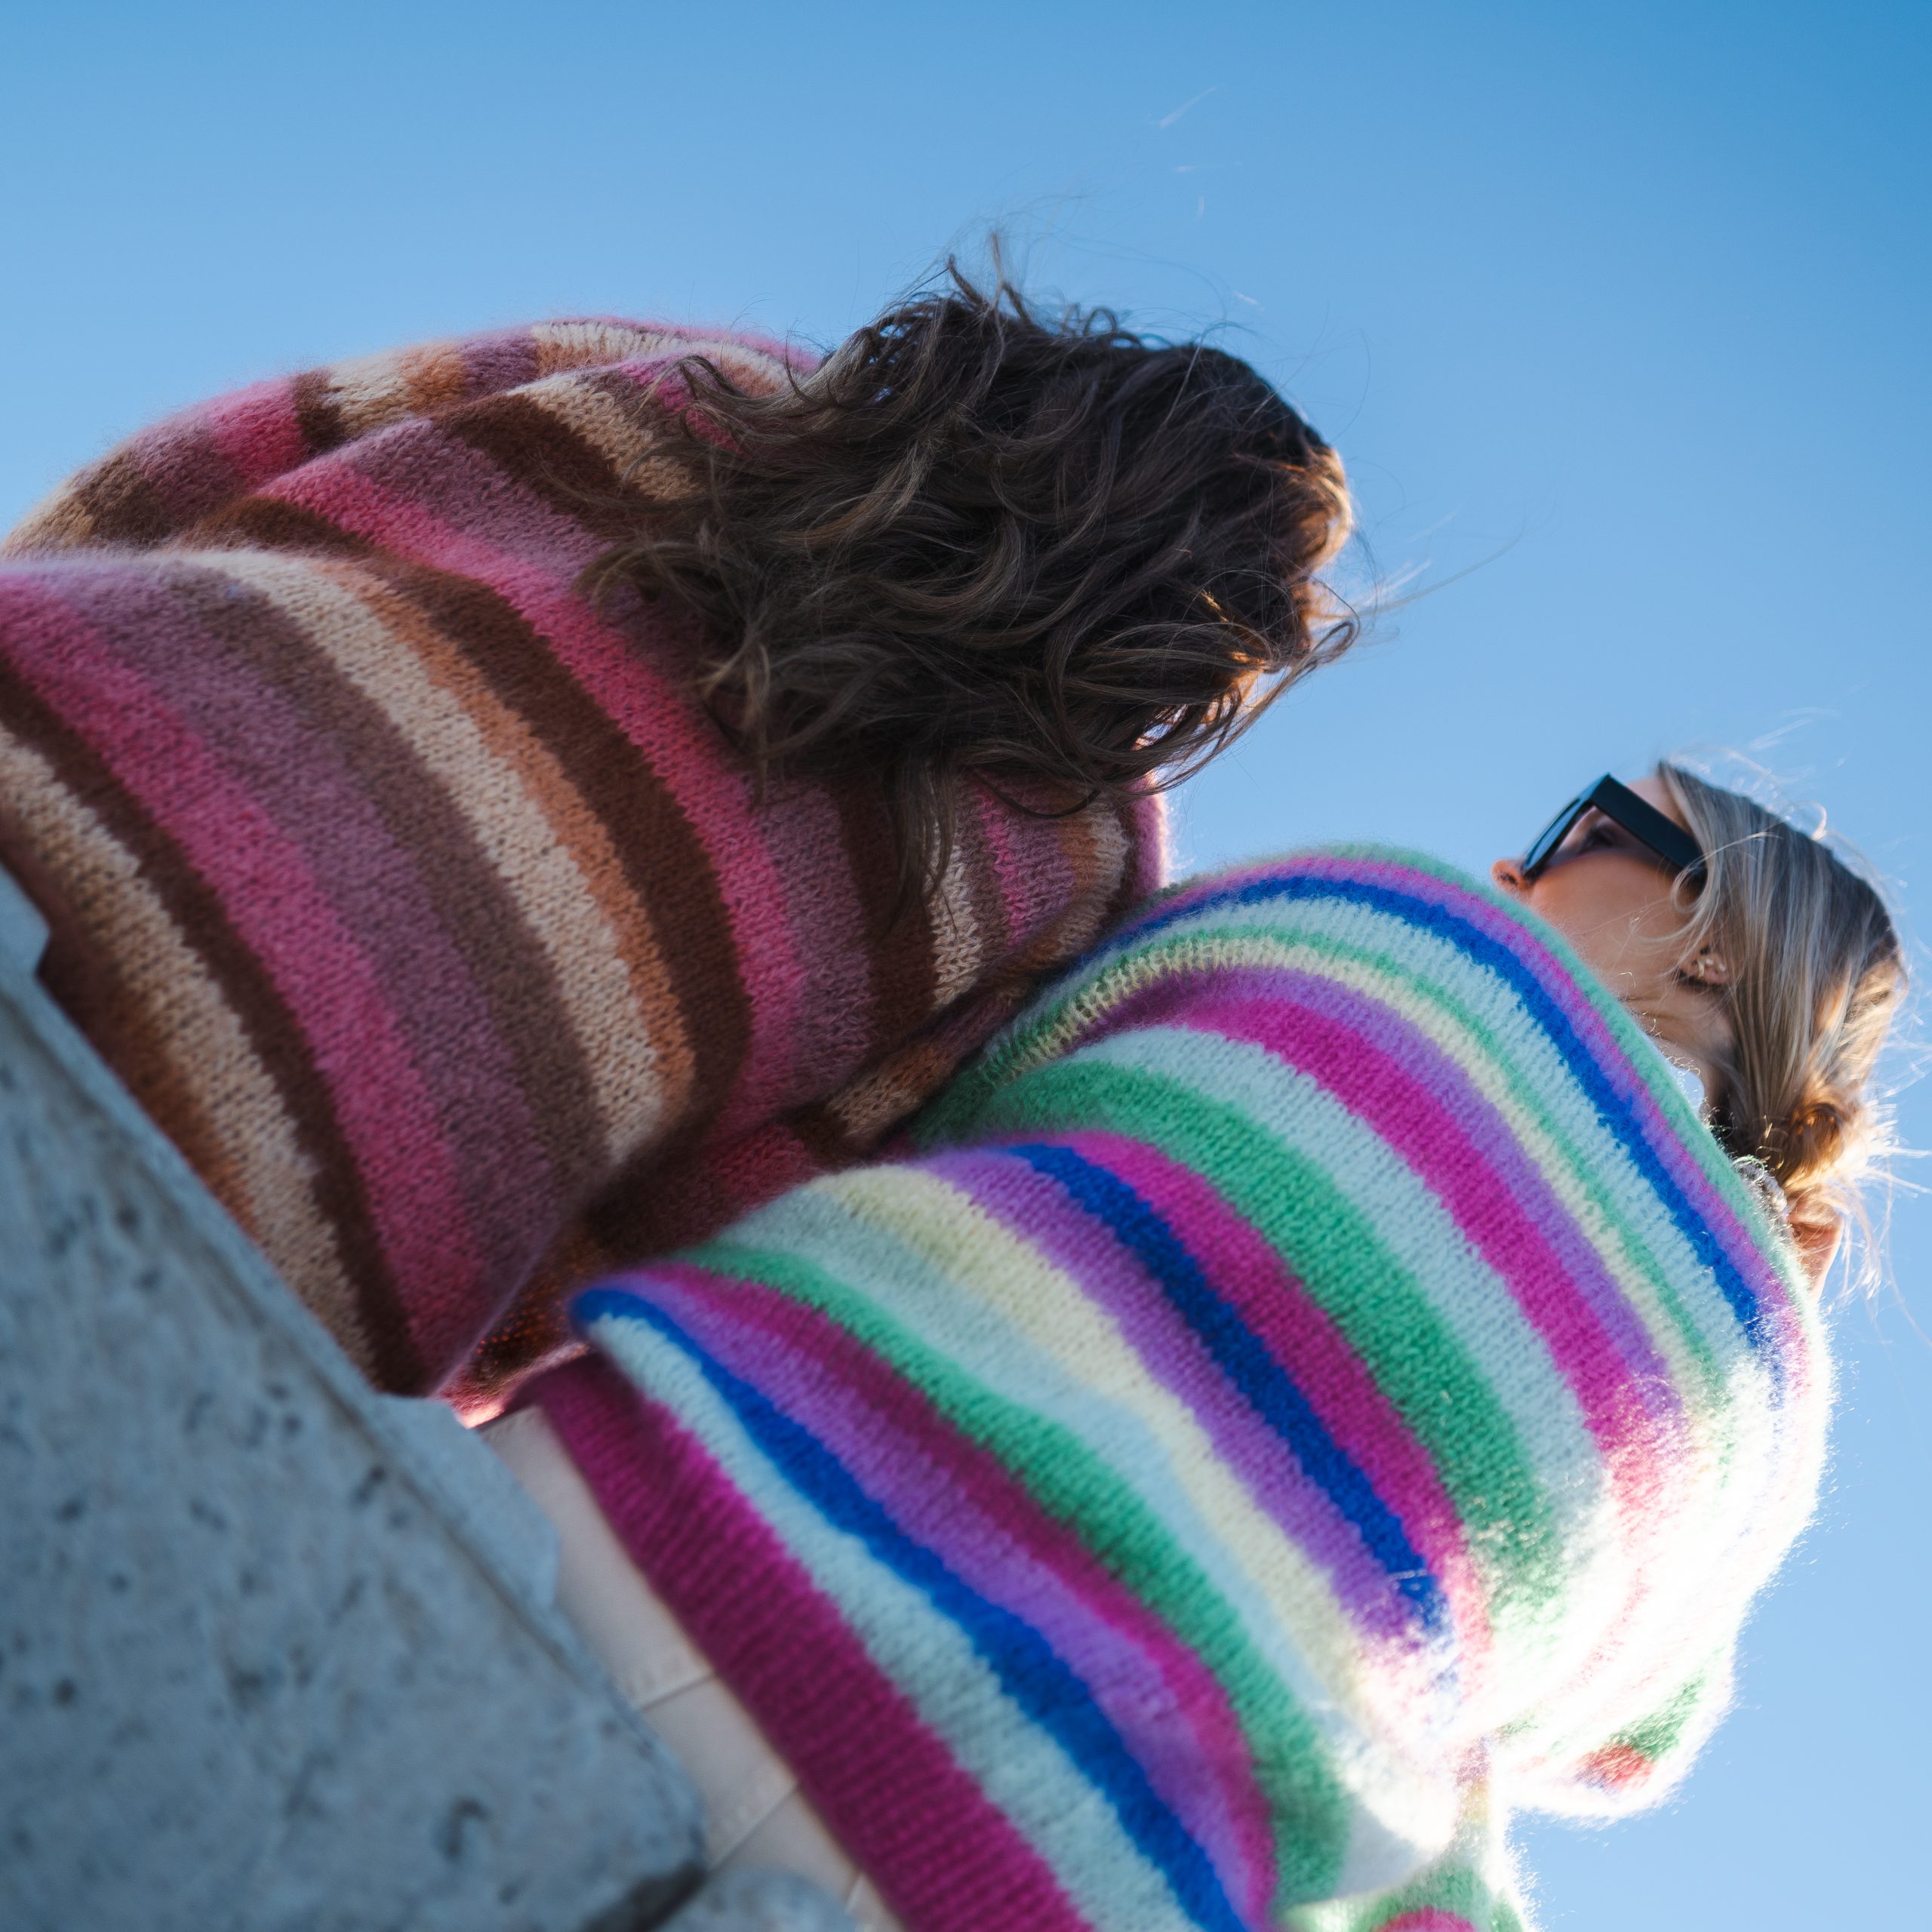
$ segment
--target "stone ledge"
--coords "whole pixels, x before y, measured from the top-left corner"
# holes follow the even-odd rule
[[[438,1408],[375,1397],[26,974],[35,935],[14,920],[0,949],[0,1921],[14,1932],[126,1926],[149,1932],[374,1932],[389,1927],[621,1932],[655,1924],[694,1883],[700,1821],[684,1774],[606,1681],[550,1604],[549,1528],[493,1457]]]

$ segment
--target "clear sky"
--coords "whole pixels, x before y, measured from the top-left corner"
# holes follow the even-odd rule
[[[128,5],[13,0],[0,78],[0,521],[115,437],[164,409],[258,375],[428,335],[585,310],[743,321],[832,342],[956,242],[1005,225],[1038,283],[1178,332],[1213,328],[1284,384],[1346,455],[1377,573],[1432,592],[1380,626],[1372,645],[1297,693],[1183,802],[1187,854],[1201,864],[1325,836],[1385,836],[1475,863],[1517,848],[1579,782],[1684,746],[1740,748],[1859,842],[1894,888],[1923,973],[1932,903],[1932,685],[1922,588],[1932,391],[1927,368],[1932,7],[1709,0],[1148,5],[1064,0],[961,6],[549,5]],[[1932,1585],[1932,1201],[1901,1195],[1893,1220],[1892,1291],[1838,1312],[1846,1374],[1834,1478],[1818,1526],[1749,1632],[1741,1707],[1672,1809],[1599,1836],[1539,1827],[1527,1838],[1552,1932],[1926,1924],[1932,1687],[1924,1628]],[[1905,1137],[1932,1147],[1932,1092],[1901,1094]]]

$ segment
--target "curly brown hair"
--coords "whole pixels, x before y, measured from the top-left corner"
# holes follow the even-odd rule
[[[875,773],[890,801],[910,885],[930,882],[946,859],[960,786],[977,779],[1032,811],[1075,811],[1098,795],[1175,783],[1226,746],[1280,691],[1354,641],[1356,620],[1317,580],[1350,531],[1349,499],[1338,457],[1258,373],[1222,349],[1137,334],[1107,309],[1040,312],[1002,275],[984,292],[950,263],[946,281],[899,304],[773,393],[752,393],[706,358],[680,363],[684,434],[652,449],[653,506],[586,575],[593,591],[625,583],[690,607],[706,636],[696,687],[760,777]]]

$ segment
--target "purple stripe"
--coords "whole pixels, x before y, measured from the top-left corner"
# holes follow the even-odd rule
[[[1549,1308],[1558,1287],[1583,1303],[1621,1358],[1621,1371],[1648,1395],[1652,1414],[1674,1420],[1682,1413],[1666,1364],[1604,1263],[1499,1113],[1450,1056],[1385,1004],[1333,980],[1297,970],[1255,970],[1218,976],[1216,1001],[1257,998],[1272,1005],[1289,1002],[1364,1042],[1381,1064],[1354,1056],[1321,1055],[1318,1029],[1311,1029],[1303,1048],[1283,1057],[1309,1072],[1403,1154],[1411,1168],[1438,1194],[1487,1260],[1508,1280],[1520,1305]],[[1411,1108],[1416,1094],[1427,1096],[1427,1108]],[[1401,1091],[1389,1094],[1390,1079],[1401,1081]]]
[[[469,964],[434,914],[414,853],[395,836],[358,783],[337,731],[317,728],[289,697],[196,618],[180,592],[220,595],[216,575],[174,565],[171,585],[151,565],[75,573],[63,587],[71,607],[86,617],[122,657],[167,696],[184,721],[306,861],[321,888],[367,955],[431,1096],[473,1232],[492,1270],[529,1266],[533,1237],[546,1236],[557,1215],[548,1162],[515,1066]],[[264,608],[257,592],[232,586],[254,622],[277,627],[288,621]],[[407,743],[393,738],[385,749],[414,763]],[[306,1004],[300,988],[285,989],[299,1012]]]
[[[686,1263],[669,1263],[613,1284],[659,1305],[721,1361],[822,1442],[907,1534],[934,1552],[970,1588],[1025,1619],[1079,1676],[1145,1769],[1152,1786],[1220,1869],[1241,1873],[1236,1893],[1263,1906],[1273,1885],[1273,1847],[1266,1804],[1254,1784],[1247,1747],[1221,1686],[1197,1656],[1064,1527],[1041,1510],[1020,1479],[941,1417],[925,1398],[826,1317],[755,1282],[729,1281]],[[1150,1666],[1161,1693],[1149,1695]]]
[[[1077,1282],[1086,1298],[1110,1314],[1151,1379],[1168,1389],[1207,1430],[1221,1460],[1237,1474],[1254,1501],[1327,1573],[1351,1618],[1376,1637],[1393,1642],[1414,1638],[1414,1605],[1396,1589],[1352,1525],[1226,1378],[1153,1278],[1101,1220],[1075,1208],[1059,1185],[1026,1163],[996,1151],[941,1155],[930,1164]]]

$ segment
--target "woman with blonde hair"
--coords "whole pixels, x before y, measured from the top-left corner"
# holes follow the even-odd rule
[[[1681,764],[1667,763],[1629,789],[1607,776],[1577,795],[1521,859],[1497,861],[1496,883],[1558,925],[1656,1038],[1696,1075],[1709,1128],[1729,1152],[1753,1161],[1777,1189],[1795,1235],[1815,1274],[1823,1275],[1857,1206],[1856,1182],[1883,1145],[1882,1124],[1869,1091],[1874,1067],[1904,989],[1904,963],[1898,937],[1879,894],[1826,845],[1740,792],[1718,786]],[[1652,886],[1657,853],[1635,826],[1659,841],[1678,827],[1680,869],[1671,895],[1660,900]],[[1586,867],[1567,863],[1581,854],[1602,855]]]
[[[715,1859],[792,1865],[844,1893],[863,1923],[928,1932],[1517,1932],[1527,1918],[1506,1848],[1509,1820],[1527,1811],[1611,1819],[1670,1792],[1727,1705],[1739,1628],[1814,1506],[1831,1392],[1818,1281],[1873,1126],[1872,1066],[1904,983],[1900,943],[1878,896],[1823,847],[1746,801],[1669,765],[1636,786],[1598,780],[1485,885],[1414,854],[1339,847],[1189,881],[1145,902],[950,1083],[895,1159],[798,1188],[709,1241],[587,1291],[573,1306],[590,1356],[541,1377],[490,1435],[562,1533],[561,1601],[706,1791]]]

